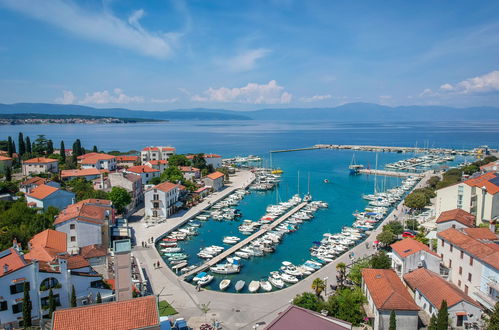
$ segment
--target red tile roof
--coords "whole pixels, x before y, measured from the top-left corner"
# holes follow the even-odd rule
[[[141,150],[143,151],[159,151],[159,148],[155,147],[146,147]]]
[[[417,311],[419,308],[394,270],[390,269],[362,269],[362,277],[372,298],[375,305],[378,310],[408,310]]]
[[[153,189],[157,189],[163,191],[163,192],[167,192],[176,188],[178,188],[178,184],[176,184],[169,182],[164,182],[162,183],[157,185],[153,187]]]
[[[79,163],[87,165],[92,164],[94,164],[102,160],[109,160],[116,159],[116,156],[106,154],[102,153],[88,153],[90,154],[86,154],[79,156],[78,155],[78,159]]]
[[[47,185],[43,184],[36,187],[30,191],[27,195],[29,197],[35,198],[39,200],[42,200],[59,190],[59,188],[54,187]]]
[[[101,174],[101,171],[95,168],[91,168],[87,169],[83,169],[77,170],[78,169],[68,170],[62,170],[61,173],[61,178],[76,177],[88,176],[99,175]]]
[[[209,178],[213,180],[215,180],[219,178],[224,177],[224,174],[220,172],[217,171],[217,172],[212,173],[208,175],[207,174],[207,178]]]
[[[68,268],[70,270],[72,270],[90,266],[89,262],[82,256],[80,255],[70,255],[72,256],[67,255],[60,258],[65,259],[66,259]]]
[[[137,174],[144,173],[148,173],[161,172],[157,169],[154,169],[148,166],[144,165],[139,165],[141,166],[134,166],[127,169],[128,172],[137,173]]]
[[[176,148],[172,147],[162,147],[161,150],[164,151],[176,151]]]
[[[445,211],[440,214],[436,222],[437,223],[442,223],[450,221],[456,221],[470,228],[475,226],[475,216],[472,214],[465,211],[461,209],[452,209],[454,210]]]
[[[180,171],[185,172],[199,172],[200,170],[200,169],[190,166],[181,166],[179,167]]]
[[[204,158],[221,158],[221,156],[216,154],[204,154]]]
[[[147,162],[150,164],[153,165],[166,165],[168,164],[168,160],[151,160]]]
[[[420,251],[425,251],[430,254],[438,256],[435,252],[431,251],[431,249],[426,245],[422,243],[411,238],[406,238],[391,245],[392,249],[401,257],[404,258]]]
[[[494,169],[494,166],[496,166],[496,169],[499,168],[498,163],[498,161],[493,161],[495,162],[491,162],[487,164],[480,166],[480,170],[484,170],[488,168]]]
[[[80,249],[80,255],[87,259],[105,256],[107,255],[107,249],[101,245],[93,244],[91,245],[85,246],[81,248]]]
[[[497,174],[494,172],[490,172],[485,174],[484,174],[475,178],[473,178],[469,179],[463,182],[467,184],[467,185],[476,187],[480,188],[485,187],[488,193],[493,194],[495,194],[499,192],[499,186],[492,182],[490,181],[497,178]]]
[[[13,159],[11,157],[1,156],[0,154],[0,161],[4,161],[11,160]]]
[[[21,183],[22,186],[33,185],[40,185],[45,183],[49,180],[39,177],[33,177],[31,178],[30,178]]]
[[[22,162],[24,163],[22,164],[34,164],[45,163],[49,163],[58,162],[58,160],[57,159],[53,159],[41,157],[37,157],[37,158],[30,159]]]
[[[468,296],[455,285],[445,280],[435,273],[424,268],[419,268],[403,276],[403,277],[407,284],[413,291],[417,290],[437,309],[439,309],[443,300],[446,300],[449,308],[463,301],[467,302],[480,308],[477,302]]]
[[[53,230],[47,229],[35,235],[29,242],[30,250],[24,257],[30,260],[36,259],[36,260],[49,262],[54,260],[56,257],[62,253],[66,253],[67,249],[67,237],[66,233]]]
[[[139,157],[137,156],[123,155],[119,155],[121,156],[116,156],[118,162],[134,162],[138,161]]]
[[[54,311],[52,322],[52,330],[64,330],[68,329],[77,330],[117,330],[140,329],[155,326],[159,327],[159,316],[157,304],[155,296],[148,296],[128,300],[92,305]]]
[[[463,231],[469,236],[475,239],[488,240],[495,241],[499,240],[499,237],[493,232],[488,228],[464,228]]]
[[[331,317],[328,317],[316,312],[303,308],[294,305],[290,305],[282,312],[270,323],[263,329],[268,330],[283,330],[302,329],[325,330],[338,330],[351,329],[351,323]]]
[[[112,206],[110,200],[88,199],[71,205],[59,213],[58,217],[55,219],[54,224],[55,225],[74,219],[81,221],[98,224],[103,224],[106,217],[106,211],[109,211],[111,217],[112,215]]]
[[[13,248],[10,248],[1,252],[0,253],[0,277],[6,275],[6,274],[21,268],[28,264],[21,255]],[[8,272],[4,272],[6,264],[8,267]]]
[[[488,264],[497,269],[499,269],[499,250],[489,247],[490,241],[485,241],[483,242],[468,235],[463,232],[453,228],[448,229],[443,231],[436,234],[439,238],[443,239],[476,258]],[[496,241],[498,236],[494,234]],[[478,236],[478,231],[474,233]],[[480,235],[484,235],[481,232]],[[468,231],[471,229],[467,229]]]

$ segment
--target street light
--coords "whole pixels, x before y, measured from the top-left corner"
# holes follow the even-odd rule
[[[326,297],[327,297],[327,285],[328,277],[324,277],[323,279],[325,284],[325,288],[324,292]]]

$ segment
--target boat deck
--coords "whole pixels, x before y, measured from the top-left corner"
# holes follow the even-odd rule
[[[279,218],[269,224],[261,226],[261,229],[223,252],[200,266],[180,276],[181,279],[184,279],[204,270],[218,263],[252,241],[266,233],[272,230],[284,221],[294,214],[301,210],[304,206],[308,204],[307,202],[302,202]]]

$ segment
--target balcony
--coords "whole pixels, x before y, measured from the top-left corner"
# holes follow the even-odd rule
[[[440,275],[441,277],[446,279],[448,278],[450,273],[450,269],[445,266],[442,264],[440,264]]]

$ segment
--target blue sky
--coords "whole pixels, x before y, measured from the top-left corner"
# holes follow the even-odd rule
[[[499,1],[303,1],[285,0],[263,1],[205,0],[201,1],[65,0],[0,0],[0,103],[39,102],[88,105],[98,107],[124,107],[134,109],[169,109],[203,107],[240,110],[276,107],[327,107],[352,102],[371,102],[389,105],[438,104],[462,107],[485,105],[499,106]]]

